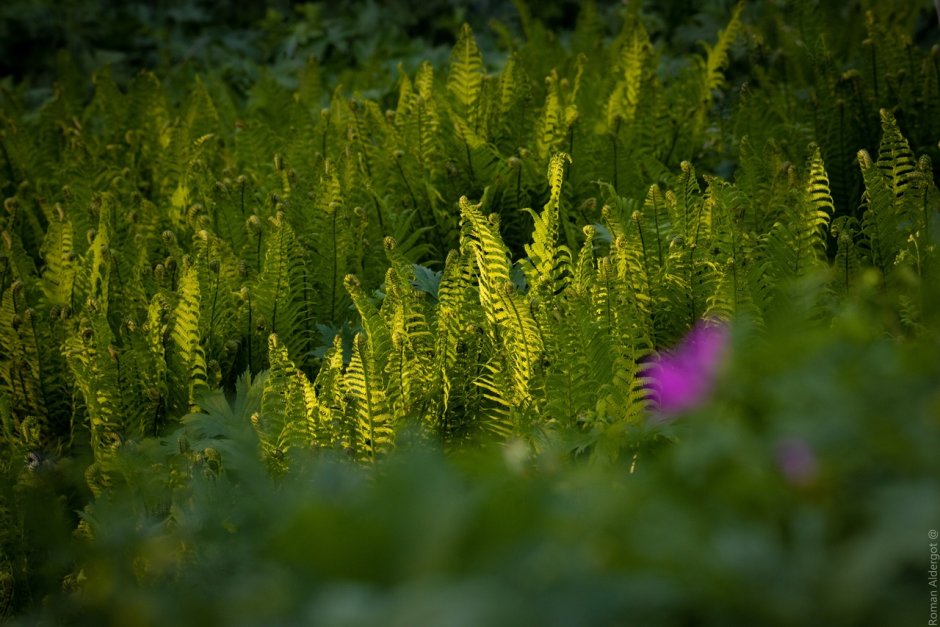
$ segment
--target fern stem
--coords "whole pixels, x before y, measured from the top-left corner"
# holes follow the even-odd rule
[[[375,411],[372,402],[372,387],[369,374],[371,363],[371,355],[369,355],[369,364],[367,365],[366,360],[362,358],[362,364],[365,398],[367,409],[368,422],[369,446],[370,457],[372,462],[376,462],[376,448],[375,425],[374,417]],[[366,357],[362,354],[368,351],[362,351],[360,345],[360,357]]]
[[[648,261],[648,254],[642,227],[642,226],[639,216],[638,214],[634,219],[637,226],[638,232],[640,239],[647,286],[649,298],[652,302],[652,295],[653,293],[651,285],[650,272]]]
[[[924,190],[922,209],[924,216],[924,226],[923,237],[925,241],[930,242],[930,224],[929,195],[930,187],[926,186]],[[922,285],[926,285],[926,271],[929,264],[924,267],[921,273],[921,281]],[[918,263],[919,269],[920,267],[920,263]]]
[[[277,327],[276,325],[282,276],[284,272],[284,250],[283,252],[285,236],[281,231],[278,238],[278,259],[280,262],[278,265],[278,273],[276,278],[272,310],[270,333],[277,333]]]
[[[257,271],[260,275],[262,267],[262,254],[261,256],[262,248],[262,232],[260,229],[258,230],[256,251],[257,263]]]
[[[330,308],[330,320],[332,323],[335,319],[336,294],[338,278],[338,255],[336,237],[336,228],[337,212],[335,207],[332,212],[331,228],[332,240],[332,278]]]
[[[913,43],[909,41],[905,46],[905,50],[908,63],[908,75],[912,80],[916,80],[917,73],[915,67],[913,55]],[[940,0],[936,1],[940,2]]]
[[[215,321],[215,314],[217,302],[220,281],[221,263],[221,259],[219,265],[216,270],[216,279],[213,291],[212,303],[210,308],[209,327],[207,336],[206,345],[211,347],[213,338]],[[206,267],[209,268],[209,244],[207,241],[206,254]]]
[[[413,208],[417,211],[418,205],[416,197],[410,184],[404,172],[399,159],[393,159],[393,160],[410,196]]]
[[[922,210],[924,215],[924,233],[923,237],[929,241],[930,235],[930,219],[929,196],[930,188],[928,185],[924,190]]]
[[[248,314],[247,335],[247,351],[248,371],[250,375],[253,371],[253,358],[252,354],[253,334],[252,327],[253,329],[253,318],[251,294],[250,289],[247,293]]]
[[[368,152],[365,149],[361,133],[359,131],[361,124],[358,113],[358,107],[350,107],[355,120],[358,142],[363,146],[362,150],[363,162],[365,166],[367,176],[372,179],[371,169]]]
[[[313,331],[310,327],[310,323],[314,316],[311,309],[310,286],[310,275],[305,271],[303,277],[303,314],[302,318],[303,330],[303,344],[304,350],[301,364],[306,374],[311,375],[307,370],[309,367],[309,355],[314,347],[312,344]]]
[[[27,388],[23,374],[23,367],[17,367],[16,371],[19,382],[23,400],[24,404],[29,404],[29,396]]]
[[[207,346],[212,346],[215,322],[215,315],[220,281],[219,272],[217,269],[216,280],[214,287],[212,301],[210,309],[209,327],[207,337]]]
[[[680,134],[680,125],[678,120],[672,119],[673,131],[669,149],[663,161],[663,164],[668,166],[673,153],[677,145]]]
[[[113,358],[116,365],[117,375],[116,379],[118,383],[116,392],[120,399],[123,401],[124,394],[127,389],[129,382],[125,382],[124,371],[121,365],[120,356],[118,355]],[[124,403],[120,402],[118,406],[125,407]],[[125,434],[126,436],[126,424],[121,427],[124,427]],[[143,429],[141,429],[142,433]]]
[[[468,163],[468,169],[470,177],[470,182],[474,185],[476,184],[476,180],[472,162],[471,153],[470,147],[468,142],[464,138],[464,143],[466,156]]]
[[[572,125],[569,129],[568,140],[568,145],[567,154],[570,155],[574,154],[574,143],[576,123]],[[568,181],[570,177],[572,166],[573,165],[570,161],[569,164],[564,173],[564,180]]]
[[[158,436],[161,423],[161,418],[163,406],[163,399],[161,395],[155,403],[155,407],[152,418],[151,423],[152,430],[150,434],[153,438]]]
[[[376,211],[380,230],[383,237],[388,234],[385,231],[384,218],[381,206],[375,193],[371,192],[370,194],[372,198]]]
[[[869,127],[869,119],[867,113],[867,107],[865,106],[862,94],[857,83],[853,81],[853,94],[855,97],[859,110],[859,116],[862,122],[864,137],[869,138],[874,136]],[[876,106],[877,104],[877,93],[876,95]]]
[[[844,256],[844,276],[845,290],[847,294],[849,290],[850,265],[849,260],[849,254],[847,250]]]
[[[422,166],[426,167],[424,150],[423,149],[424,142],[423,141],[423,104],[419,104],[417,108],[417,122],[418,153],[420,154],[420,161]]]
[[[839,159],[838,163],[839,167],[839,173],[844,175],[846,155],[845,124],[845,104],[840,98],[839,105]],[[840,189],[844,190],[843,206],[852,206],[848,197],[849,194],[844,177]],[[857,204],[852,209],[852,213],[854,217],[858,218],[858,208]]]
[[[546,335],[540,322],[537,313],[533,308],[531,301],[530,300],[529,307],[529,311],[532,316],[537,332],[542,344],[544,346],[546,339]]]
[[[614,132],[611,136],[611,141],[613,157],[613,172],[612,181],[615,193],[619,195],[618,176],[618,171],[619,167],[618,160],[618,154],[619,132],[621,124],[621,120],[618,116]]]
[[[736,231],[732,223],[731,233],[732,253],[732,271],[734,291],[734,302],[735,312],[737,312],[739,308],[738,297],[738,275],[737,271],[738,267],[737,260],[737,252]]]
[[[405,394],[405,384],[404,369],[405,349],[403,340],[400,344],[400,348],[398,356],[398,385],[401,396],[401,405],[403,413],[406,405]],[[394,409],[394,400],[391,405]]]
[[[120,269],[120,264],[115,262],[113,265],[117,280],[119,290],[122,295],[124,294],[124,285],[121,274]],[[111,294],[111,290],[109,290],[108,295],[109,304],[110,306]]]
[[[42,399],[43,407],[46,411],[51,407],[46,386],[42,360],[40,357],[40,350],[37,341],[37,337],[35,322],[35,316],[30,316],[30,324],[32,332],[32,336],[33,344],[36,356],[36,366],[37,378],[40,390],[40,395]]]
[[[931,60],[935,75],[935,83],[937,90],[937,98],[940,102],[940,65],[938,65],[936,57],[932,57]],[[940,10],[938,10],[938,14],[940,14]],[[940,2],[940,0],[935,1]],[[940,18],[940,15],[937,16]]]
[[[689,285],[690,307],[690,324],[694,324],[697,318],[695,298],[695,286],[694,282],[695,272],[695,265],[694,258],[698,245],[702,223],[701,215],[704,209],[704,203],[700,203],[698,214],[696,218],[696,226],[694,238],[690,247],[689,260]]]
[[[16,180],[14,167],[8,153],[5,142],[1,133],[0,135],[0,152],[3,156],[8,174],[11,190],[15,190],[18,184]]]
[[[610,336],[614,336],[614,330],[613,317],[611,303],[611,289],[612,289],[610,277],[610,272],[606,271],[604,274],[605,284],[605,292],[606,296],[604,304],[605,304],[607,323],[607,331]]]
[[[654,194],[653,201],[653,212],[654,224],[656,232],[657,247],[659,267],[662,268],[663,264],[663,255],[661,233],[658,212],[659,208]]]

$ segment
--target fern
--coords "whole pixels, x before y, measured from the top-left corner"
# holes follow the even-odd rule
[[[483,217],[478,207],[473,205],[465,197],[460,199],[460,207],[480,278],[479,290],[480,302],[487,317],[491,338],[495,345],[503,348],[507,357],[506,371],[493,366],[492,373],[510,377],[513,393],[509,402],[512,406],[525,407],[530,401],[529,385],[533,364],[538,358],[541,349],[539,335],[530,311],[510,280],[510,267],[507,250],[493,222]],[[491,387],[496,387],[495,382],[491,382]]]
[[[912,151],[907,141],[901,133],[895,118],[889,111],[882,109],[881,113],[882,138],[878,149],[877,166],[882,172],[890,188],[896,197],[903,196],[908,189],[912,180],[915,176],[916,162]]]
[[[724,86],[724,76],[723,72],[729,61],[729,56],[731,48],[739,36],[742,26],[740,18],[744,7],[744,3],[738,3],[732,11],[731,17],[725,29],[719,32],[717,39],[714,45],[703,44],[706,55],[701,64],[701,86],[696,110],[695,125],[696,131],[702,129],[708,110],[711,106],[714,92]]]
[[[180,416],[195,407],[195,399],[199,390],[206,385],[206,364],[199,333],[199,320],[201,313],[201,298],[197,271],[193,266],[185,269],[180,280],[178,302],[174,312],[174,318],[170,332],[173,345],[167,357],[168,367],[168,375],[176,395],[171,401],[171,409]]]
[[[864,295],[871,267],[884,277],[879,297],[899,330],[917,336],[928,329],[939,222],[935,170],[937,60],[904,30],[915,10],[844,13],[847,37],[824,37],[817,16],[838,13],[815,2],[732,10],[726,26],[699,56],[677,56],[656,17],[632,3],[607,30],[604,12],[589,2],[571,39],[554,36],[519,2],[523,39],[494,23],[506,62],[484,64],[485,42],[464,25],[442,70],[429,61],[401,64],[394,84],[377,82],[366,67],[342,76],[346,89],[313,61],[286,80],[270,68],[234,89],[220,73],[143,73],[127,81],[102,69],[89,92],[73,71],[38,109],[22,88],[4,89],[0,103],[0,178],[5,211],[0,218],[0,404],[5,442],[17,450],[39,448],[95,456],[90,481],[98,491],[122,474],[111,466],[117,450],[146,436],[163,435],[214,389],[246,388],[245,371],[264,383],[254,428],[266,464],[280,474],[299,450],[338,448],[359,459],[379,460],[405,425],[419,424],[450,448],[471,441],[521,436],[537,447],[568,437],[571,451],[604,460],[640,446],[636,430],[647,410],[643,363],[652,350],[672,344],[700,319],[749,317],[759,329],[781,324],[798,309],[816,321]]]
[[[548,175],[550,190],[550,197],[540,216],[528,209],[534,220],[533,241],[532,245],[526,245],[525,249],[529,259],[523,267],[526,272],[529,285],[535,292],[542,292],[546,289],[552,294],[560,293],[565,289],[571,273],[571,252],[564,246],[557,246],[560,222],[559,207],[565,162],[571,159],[566,153],[559,153],[550,160]]]
[[[391,267],[386,276],[386,292],[382,307],[391,336],[391,346],[389,358],[385,365],[388,396],[396,421],[402,421],[407,418],[416,418],[426,413],[433,415],[427,406],[429,389],[433,386],[432,366],[427,356],[433,353],[433,338],[429,325],[429,312],[419,291],[415,289],[415,268],[402,257],[395,241],[388,237],[384,243]]]
[[[800,199],[794,192],[793,204],[788,205],[780,221],[774,224],[768,238],[766,272],[774,276],[773,282],[780,287],[785,286],[789,279],[804,275],[820,268],[825,261],[826,241],[829,221],[834,210],[827,176],[818,152],[816,148],[809,162],[805,190]]]
[[[287,468],[287,458],[292,448],[311,448],[331,445],[320,423],[319,403],[314,387],[302,372],[297,369],[289,358],[286,350],[280,344],[276,335],[272,334],[268,341],[268,353],[271,366],[264,381],[259,413],[252,415],[251,422],[258,436],[262,457],[275,473],[284,472]]]
[[[352,399],[357,420],[356,425],[357,443],[364,458],[373,462],[390,447],[393,441],[392,420],[381,381],[380,371],[374,356],[361,333],[357,335],[354,341],[352,358],[344,376],[347,392]]]
[[[632,129],[636,114],[645,75],[645,64],[652,52],[649,38],[642,26],[638,25],[633,28],[629,40],[623,46],[618,70],[622,73],[607,103],[606,122],[608,132],[614,135],[614,141],[616,141],[622,126]]]
[[[456,112],[459,117],[466,121],[470,131],[475,133],[479,132],[479,124],[481,117],[479,106],[484,77],[483,60],[470,27],[465,23],[462,27],[452,52],[449,73],[447,83],[447,88],[454,96],[457,108]]]

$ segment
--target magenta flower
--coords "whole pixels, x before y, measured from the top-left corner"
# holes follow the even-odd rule
[[[652,399],[661,419],[668,418],[697,406],[706,399],[714,385],[721,362],[728,348],[729,334],[725,324],[713,321],[702,321],[697,324],[675,349],[656,356],[645,373]]]

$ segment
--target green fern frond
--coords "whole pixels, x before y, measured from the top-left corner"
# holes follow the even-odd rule
[[[364,331],[361,341],[366,346],[370,356],[377,360],[377,363],[386,363],[391,346],[391,334],[384,319],[362,290],[359,280],[354,275],[347,275],[344,279],[344,285],[359,313]]]
[[[472,31],[469,25],[465,23],[461,29],[451,55],[447,87],[448,91],[454,96],[457,106],[457,114],[467,122],[471,130],[476,131],[481,117],[479,106],[482,87],[485,75],[483,68],[483,60]]]
[[[548,160],[550,155],[557,152],[566,134],[566,117],[559,92],[557,71],[553,70],[551,74],[546,78],[547,90],[546,99],[537,126],[535,140],[536,152],[541,160]]]
[[[358,450],[356,436],[356,420],[350,416],[349,399],[346,392],[346,386],[343,375],[344,365],[344,349],[342,336],[337,334],[324,359],[313,385],[318,399],[319,413],[319,424],[323,432],[324,439],[330,442],[333,447],[340,447],[349,454],[356,455]]]
[[[263,458],[272,470],[279,473],[287,469],[287,456],[292,448],[330,446],[327,431],[320,422],[320,407],[314,387],[302,372],[295,367],[286,350],[279,342],[277,336],[272,334],[268,341],[270,368],[264,382],[259,414],[252,417],[251,422],[258,436]]]
[[[451,251],[446,260],[438,288],[438,302],[435,313],[436,333],[435,343],[436,369],[441,381],[443,412],[448,410],[452,385],[450,374],[457,361],[457,345],[460,340],[461,326],[461,315],[464,305],[467,301],[467,290],[470,278],[469,268],[464,257],[456,251]]]
[[[171,333],[172,347],[168,356],[168,375],[171,385],[172,400],[171,405],[173,412],[181,417],[197,405],[195,399],[200,389],[205,387],[207,376],[204,352],[200,343],[199,322],[201,311],[201,296],[197,269],[191,266],[185,269],[179,283],[178,301],[174,313]]]
[[[906,192],[915,176],[916,166],[914,155],[906,138],[902,135],[895,118],[887,109],[881,109],[880,114],[881,119],[882,137],[878,150],[877,167],[883,174],[895,196],[900,198]]]
[[[42,254],[45,265],[43,272],[43,286],[46,299],[49,304],[74,308],[73,300],[75,275],[77,270],[75,262],[75,249],[73,239],[74,235],[71,221],[67,220],[60,207],[56,217],[50,224],[43,242]]]
[[[529,385],[533,366],[541,350],[541,342],[535,321],[525,300],[516,290],[510,279],[510,265],[506,248],[493,221],[484,218],[479,212],[479,206],[471,205],[465,196],[459,202],[466,230],[468,243],[476,260],[476,266],[480,277],[479,286],[480,301],[489,323],[489,332],[495,344],[501,346],[510,363],[511,377],[516,403],[523,406],[530,402]]]
[[[595,261],[594,240],[597,234],[597,228],[593,225],[585,225],[583,229],[585,240],[579,252],[574,271],[573,284],[573,289],[579,294],[590,294],[596,275]]]
[[[571,254],[567,247],[558,245],[559,225],[559,207],[565,162],[571,162],[570,157],[565,153],[560,153],[552,157],[549,164],[548,173],[550,196],[540,215],[530,209],[526,210],[533,218],[534,226],[531,245],[526,244],[525,249],[529,259],[523,265],[530,287],[538,293],[547,288],[550,294],[560,294],[565,288],[571,276]]]
[[[868,241],[868,252],[870,263],[881,271],[884,277],[888,277],[897,257],[907,238],[906,227],[907,218],[899,210],[904,206],[895,196],[891,181],[886,178],[865,150],[860,150],[857,156],[865,185],[865,192],[863,200],[864,210],[862,221],[862,230]]]
[[[717,39],[714,45],[703,44],[706,54],[702,64],[701,88],[696,113],[696,122],[695,127],[697,131],[703,128],[707,113],[712,104],[714,92],[722,88],[725,82],[724,71],[729,61],[729,54],[742,29],[740,18],[745,3],[739,2],[732,11],[731,17],[725,29],[719,31]]]
[[[357,419],[357,442],[365,459],[373,462],[393,445],[393,425],[380,375],[379,367],[362,334],[357,334],[354,341],[352,358],[343,377],[347,392],[352,399]]]
[[[628,42],[623,45],[618,67],[620,76],[607,102],[606,115],[607,132],[618,136],[621,126],[631,127],[635,119],[645,75],[645,64],[652,51],[652,46],[647,33],[641,25],[635,24]]]
[[[826,232],[835,213],[835,208],[829,184],[829,180],[818,146],[812,146],[812,155],[810,159],[806,192],[809,204],[808,226],[813,225],[813,247],[817,257],[822,261],[825,257],[826,247]]]

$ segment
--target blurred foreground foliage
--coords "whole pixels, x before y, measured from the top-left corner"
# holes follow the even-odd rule
[[[149,440],[122,456],[122,484],[85,511],[80,539],[67,543],[66,507],[29,512],[26,523],[33,542],[60,541],[44,560],[81,565],[61,592],[45,599],[46,619],[56,624],[557,625],[632,624],[674,625],[791,624],[878,625],[914,622],[924,615],[928,532],[940,516],[940,463],[938,459],[940,348],[936,341],[900,344],[876,336],[868,313],[852,312],[833,326],[777,336],[754,349],[742,333],[712,403],[665,430],[676,441],[631,469],[631,459],[605,466],[570,464],[561,445],[533,454],[523,442],[446,455],[413,433],[373,471],[340,457],[298,453],[290,472],[276,481],[257,457],[257,443],[244,415],[259,402],[258,386],[242,388],[231,409],[218,394],[205,403],[211,414],[188,419],[186,426],[160,441]],[[58,466],[31,473],[31,493],[60,491],[64,471]],[[786,459],[794,441],[807,448],[808,459]]]
[[[24,624],[604,625],[882,625],[921,621],[928,613],[928,530],[940,526],[940,197],[936,181],[940,132],[940,49],[929,2],[727,2],[584,5],[573,28],[562,28],[574,6],[429,3],[413,12],[401,4],[305,5],[243,10],[233,4],[123,5],[99,21],[85,0],[39,15],[32,3],[12,2],[0,9],[7,61],[48,35],[70,54],[41,53],[5,68],[0,94],[0,475],[0,616]],[[648,377],[651,363],[704,318],[728,326],[732,342],[712,398],[680,416],[663,414]]]

